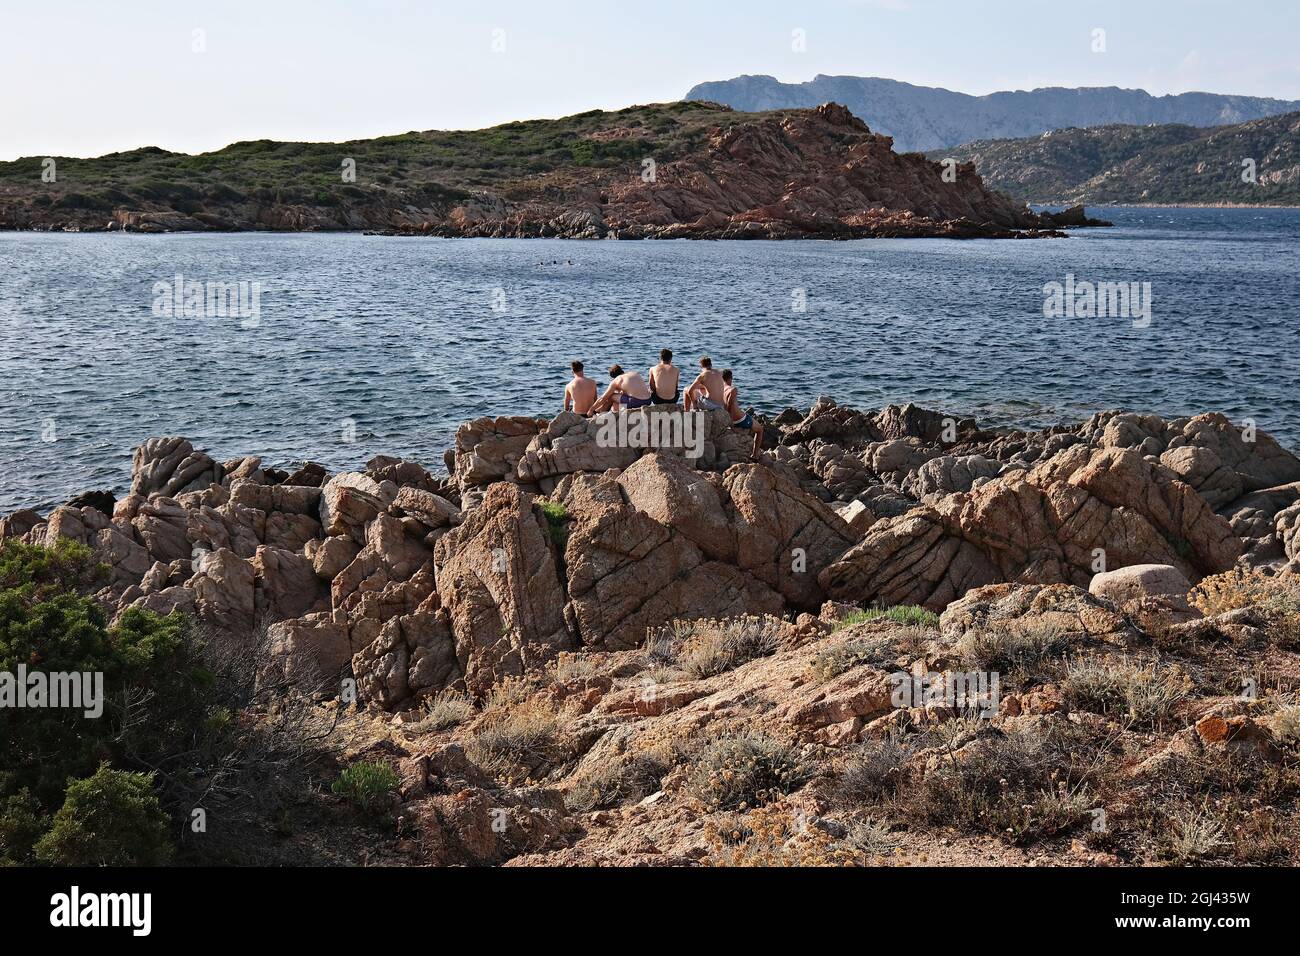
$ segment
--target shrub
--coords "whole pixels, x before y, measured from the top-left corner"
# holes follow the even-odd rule
[[[1162,724],[1177,703],[1186,698],[1190,689],[1190,683],[1185,675],[1173,668],[1152,664],[1142,665],[1126,659],[1110,660],[1094,656],[1069,661],[1066,665],[1063,683],[1068,696],[1075,705],[1083,709],[1105,714],[1126,714],[1129,720],[1144,727],[1153,727]]]
[[[773,617],[748,615],[731,619],[713,620],[703,619],[690,622],[677,621],[648,639],[648,648],[653,658],[674,660],[678,668],[689,677],[700,679],[720,674],[753,660],[774,654],[779,648],[783,622]]]
[[[174,849],[168,835],[168,820],[152,787],[153,775],[114,770],[103,764],[91,777],[73,782],[68,786],[64,803],[54,816],[52,828],[35,843],[35,857],[39,862],[50,865],[85,866],[154,866],[168,864]]]
[[[468,754],[475,763],[505,778],[508,782],[536,775],[560,756],[562,723],[556,706],[550,699],[542,696],[531,696],[522,701],[504,705],[492,698],[510,692],[495,689],[478,724],[473,728],[466,748]]]
[[[704,745],[694,758],[687,776],[687,789],[702,802],[709,811],[744,809],[762,805],[796,789],[806,780],[809,773],[790,746],[757,734],[746,734],[741,736],[716,739]]]
[[[823,683],[857,667],[870,664],[878,665],[890,662],[889,642],[856,639],[837,644],[819,651],[815,656],[809,666],[809,675],[819,683]]]
[[[28,790],[24,789],[0,802],[0,866],[27,863],[31,861],[34,844],[48,827],[48,820],[39,803]]]
[[[14,673],[20,664],[39,662],[40,671],[101,674],[105,710],[99,718],[85,718],[84,710],[63,707],[34,710],[0,709],[0,798],[26,787],[46,808],[60,805],[67,779],[90,775],[103,760],[131,758],[155,767],[164,755],[193,750],[194,728],[203,725],[210,703],[211,675],[200,665],[187,618],[177,613],[165,618],[141,609],[128,609],[111,629],[98,602],[81,594],[99,574],[86,549],[70,542],[48,549],[30,547],[10,539],[0,553],[0,671]]]
[[[1272,720],[1272,728],[1275,735],[1281,742],[1292,747],[1300,747],[1300,705],[1284,705],[1274,714]]]
[[[1027,730],[979,738],[951,754],[923,777],[916,786],[899,795],[905,813],[923,822],[995,833],[1012,842],[1023,843],[1053,836],[1081,822],[1087,811],[1088,798],[1083,779],[1073,774],[1066,756],[1071,748],[1070,741],[1055,741]]]
[[[1204,578],[1189,594],[1189,602],[1208,617],[1241,608],[1260,606],[1283,615],[1300,612],[1300,584],[1277,576],[1268,575],[1257,569],[1234,569]]]
[[[410,729],[420,732],[438,732],[450,729],[473,719],[477,712],[472,702],[466,694],[449,689],[445,689],[431,696],[425,705],[426,716]]]
[[[385,763],[377,761],[364,761],[347,766],[331,786],[332,792],[343,797],[360,810],[371,811],[382,808],[389,802],[390,796],[398,787],[399,779],[395,771]]]
[[[904,764],[911,752],[910,748],[904,745],[898,735],[891,734],[881,739],[867,741],[856,750],[845,767],[840,780],[840,792],[846,800],[852,803],[874,803],[890,798],[898,791],[905,774]]]
[[[958,642],[955,649],[963,659],[978,669],[1020,673],[1030,676],[1045,661],[1064,652],[1068,647],[1068,642],[1063,632],[1050,628],[1023,627],[1013,622],[1002,622],[996,626],[988,629],[967,631]]]

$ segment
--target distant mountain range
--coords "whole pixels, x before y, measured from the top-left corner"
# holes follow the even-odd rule
[[[1300,112],[1203,130],[1185,125],[1137,126],[1107,126],[1089,129],[1066,129],[1022,139],[983,141],[929,153],[931,159],[953,158],[974,163],[987,186],[1028,202],[1054,203],[1179,204],[1214,204],[1223,203],[1300,205]]]
[[[978,96],[880,78],[819,75],[806,83],[784,83],[766,75],[746,75],[729,80],[701,83],[686,93],[686,100],[712,101],[750,112],[815,106],[829,101],[844,104],[873,130],[893,137],[897,151],[927,151],[981,140],[1019,138],[1065,128],[1113,125],[1183,124],[1194,127],[1229,125],[1300,110],[1300,101],[1194,92],[1156,97],[1144,91],[1109,87],[1087,88],[1045,88],[1028,91],[1007,91]]]

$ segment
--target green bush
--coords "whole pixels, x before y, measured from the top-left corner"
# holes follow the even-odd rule
[[[0,866],[29,863],[31,859],[34,844],[48,827],[48,818],[42,811],[38,800],[24,789],[0,802]]]
[[[376,761],[367,761],[354,764],[344,769],[331,788],[332,792],[343,797],[360,809],[370,811],[380,808],[388,802],[389,796],[398,786],[399,778],[393,769],[386,764]]]
[[[50,865],[83,866],[162,866],[171,860],[173,847],[168,835],[168,820],[152,787],[152,775],[114,770],[103,764],[91,777],[70,783],[63,805],[55,815],[51,829],[35,843],[35,856],[38,862]]]
[[[195,729],[203,726],[210,704],[211,675],[200,665],[188,618],[177,613],[165,618],[140,609],[127,610],[111,628],[99,603],[81,593],[92,586],[99,573],[87,549],[68,541],[48,550],[9,540],[0,549],[0,672],[16,674],[20,664],[30,671],[103,674],[103,715],[88,719],[81,708],[0,708],[0,800],[26,789],[48,810],[60,806],[68,779],[89,776],[101,762],[130,757],[153,767],[166,754],[193,750]]]

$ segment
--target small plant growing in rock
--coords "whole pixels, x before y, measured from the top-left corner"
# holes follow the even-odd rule
[[[538,505],[546,521],[548,532],[553,543],[562,550],[565,546],[568,538],[568,515],[566,506],[562,502],[542,501]]]
[[[369,812],[379,809],[389,802],[390,796],[398,787],[399,779],[395,771],[386,764],[378,761],[364,761],[347,766],[331,786],[331,792],[343,797],[359,809]]]
[[[687,789],[701,801],[709,812],[720,810],[740,810],[760,806],[796,789],[807,779],[808,771],[791,746],[761,735],[752,734],[716,739],[704,745],[695,756],[687,778]]]
[[[477,712],[473,703],[465,693],[447,688],[429,697],[425,707],[426,716],[412,728],[422,732],[438,732],[445,731],[468,722],[474,718]]]
[[[939,625],[939,616],[917,605],[898,605],[887,609],[871,608],[851,613],[834,624],[836,630],[848,628],[859,624],[882,619],[900,624],[933,628]]]

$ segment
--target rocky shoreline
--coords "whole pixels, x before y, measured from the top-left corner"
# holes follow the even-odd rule
[[[911,405],[864,412],[826,400],[768,421],[762,461],[746,461],[747,442],[718,411],[696,433],[633,448],[634,422],[681,414],[671,405],[625,413],[617,433],[581,416],[484,418],[462,424],[439,477],[418,463],[377,456],[364,472],[332,474],[310,462],[288,471],[249,457],[220,462],[182,438],[149,439],[135,451],[130,495],[89,492],[44,515],[22,510],[0,520],[0,537],[50,547],[67,538],[89,547],[110,571],[99,597],[110,617],[133,607],[192,616],[205,642],[251,648],[274,694],[314,698],[319,750],[303,756],[319,783],[295,799],[297,831],[269,818],[248,820],[252,857],[269,863],[336,861],[423,865],[1147,865],[1164,862],[1295,863],[1300,831],[1300,458],[1216,413],[1172,420],[1113,411],[1038,432],[996,431]],[[341,765],[375,767],[398,783],[363,820],[327,790]],[[271,721],[273,712],[246,711],[240,721]]]
[[[215,630],[236,633],[269,627],[285,667],[337,691],[340,676],[356,677],[361,703],[399,710],[454,684],[481,696],[502,680],[544,667],[563,652],[629,650],[672,621],[742,615],[817,616],[828,601],[872,608],[911,604],[937,613],[982,587],[1005,584],[1086,588],[1099,572],[1150,563],[1169,567],[1189,584],[1238,566],[1284,573],[1300,571],[1300,461],[1266,435],[1241,430],[1217,413],[1176,420],[1106,411],[1076,426],[1003,433],[910,405],[869,413],[822,399],[806,414],[790,409],[770,422],[762,461],[748,462],[744,440],[719,413],[707,420],[693,459],[685,443],[652,448],[602,440],[599,422],[567,413],[552,420],[517,417],[481,419],[461,425],[441,478],[417,463],[378,456],[365,472],[333,474],[310,462],[290,473],[249,457],[220,463],[182,438],[151,439],[136,450],[130,494],[87,493],[44,515],[22,510],[0,520],[0,535],[49,546],[65,537],[89,545],[113,572],[100,597],[114,611],[133,606],[192,614]],[[681,412],[667,405],[646,415]]]
[[[406,166],[374,141],[340,144],[240,144],[196,159],[149,149],[92,160],[59,159],[60,180],[46,184],[34,159],[0,165],[0,229],[79,232],[343,231],[456,238],[692,239],[854,239],[880,237],[1008,238],[1064,237],[1064,228],[1106,225],[1078,208],[1041,214],[986,188],[973,165],[932,162],[920,155],[895,153],[892,138],[874,133],[842,106],[830,102],[815,109],[742,114],[714,104],[678,103],[501,127],[478,134],[414,133]],[[312,169],[330,169],[346,157],[363,178],[353,184],[322,173],[294,188],[268,189],[258,162],[275,151],[287,151],[286,176],[303,170],[302,149],[313,152]],[[464,167],[451,169],[429,157],[442,149]],[[531,158],[516,142],[531,134],[539,154]],[[152,165],[154,177],[136,181]]]

